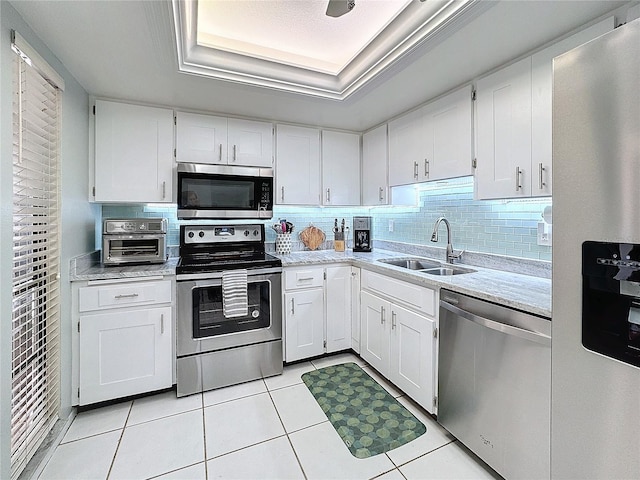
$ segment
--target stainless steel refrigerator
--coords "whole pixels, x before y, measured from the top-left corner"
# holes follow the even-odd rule
[[[554,59],[553,114],[553,221],[554,225],[553,274],[551,456],[552,479],[640,479],[640,18]]]

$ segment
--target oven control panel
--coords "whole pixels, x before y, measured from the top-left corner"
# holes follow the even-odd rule
[[[185,226],[183,232],[183,243],[188,244],[215,243],[248,242],[262,242],[264,234],[264,226],[260,224],[241,224],[237,225],[211,225]]]

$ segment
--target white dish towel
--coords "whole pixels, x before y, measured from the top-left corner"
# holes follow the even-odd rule
[[[223,312],[224,316],[228,318],[239,317],[248,315],[247,271],[246,269],[236,269],[238,270],[224,271],[222,274],[222,286]]]

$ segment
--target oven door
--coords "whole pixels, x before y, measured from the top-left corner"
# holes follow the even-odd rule
[[[177,216],[181,219],[195,219],[208,218],[215,219],[242,218],[252,218],[267,219],[272,217],[273,199],[273,170],[269,168],[244,167],[192,164],[178,164],[177,175],[178,184],[177,193]]]
[[[166,249],[166,238],[165,234],[111,234],[107,235],[103,235],[102,258],[102,263],[106,265],[118,265],[136,263],[162,263],[167,260]]]
[[[226,318],[222,310],[222,278],[214,278],[203,280],[177,280],[177,357],[282,339],[281,273],[255,274],[248,274],[248,299],[249,307],[247,316]]]

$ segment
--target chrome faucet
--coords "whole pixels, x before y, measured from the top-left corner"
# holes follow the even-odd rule
[[[450,224],[446,218],[443,216],[437,219],[432,233],[431,240],[433,242],[438,242],[438,228],[441,222],[445,222],[447,234],[446,259],[447,263],[454,263],[454,260],[458,260],[464,252],[464,249],[458,253],[454,253],[453,247],[451,241],[451,229]]]

